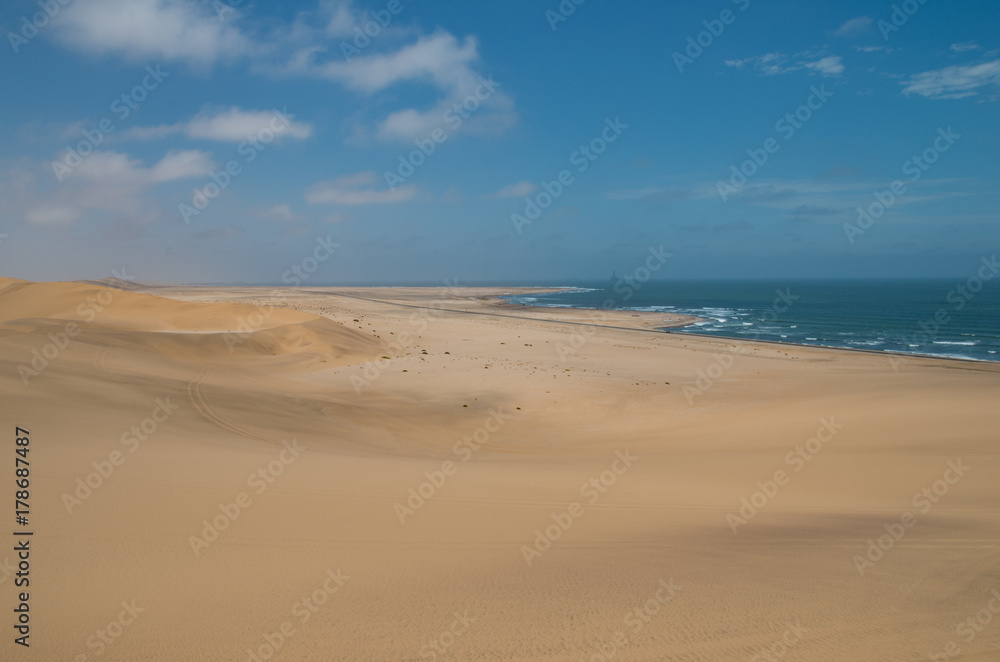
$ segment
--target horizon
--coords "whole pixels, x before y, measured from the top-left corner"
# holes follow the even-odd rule
[[[761,4],[739,0],[697,6],[641,1],[625,11],[604,3],[511,2],[485,8],[403,1],[258,3],[148,0],[122,15],[113,0],[40,6],[36,0],[7,3],[0,13],[7,44],[1,66],[10,93],[1,115],[11,134],[0,150],[0,258],[2,275],[36,281],[103,279],[123,267],[148,284],[279,284],[288,269],[315,259],[317,268],[307,285],[346,284],[580,282],[641,265],[648,251],[668,251],[663,274],[668,280],[931,280],[967,277],[996,244],[1000,141],[994,128],[1000,91],[1000,6],[983,1],[963,5],[875,2]]]
[[[314,282],[292,285],[280,282],[176,282],[136,281],[121,276],[101,279],[79,278],[60,282],[119,282],[130,283],[137,287],[204,287],[208,288],[233,287],[264,287],[308,290],[312,288],[417,288],[442,287],[473,288],[510,288],[582,289],[608,282],[622,282],[622,278],[595,278],[591,277],[569,278],[547,282],[536,280],[484,280],[462,281],[456,278],[446,278],[439,281],[423,280],[398,281]],[[650,278],[641,284],[660,285],[674,283],[735,283],[768,284],[864,282],[953,284],[970,277],[958,274],[937,276],[811,277],[754,277]],[[981,282],[984,289],[994,288],[999,285],[991,280]]]

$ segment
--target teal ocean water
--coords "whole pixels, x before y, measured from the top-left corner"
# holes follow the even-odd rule
[[[1000,361],[1000,278],[973,276],[967,279],[941,280],[748,281],[652,281],[641,283],[620,279],[604,282],[577,283],[561,292],[506,297],[510,302],[539,306],[586,308],[612,308],[693,315],[704,320],[675,332],[835,347],[991,361]]]

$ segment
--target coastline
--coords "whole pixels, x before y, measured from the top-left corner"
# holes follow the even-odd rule
[[[789,340],[780,340],[764,338],[748,338],[734,335],[703,333],[694,331],[684,335],[692,335],[704,338],[716,338],[734,342],[760,343],[809,348],[817,348],[866,353],[878,356],[898,357],[903,359],[928,358],[947,361],[949,360],[988,364],[1000,364],[1000,358],[993,359],[893,350],[881,350],[820,343],[812,343]],[[673,316],[679,318],[677,323],[657,326],[652,329],[668,333],[677,333],[680,328],[697,325],[707,320],[695,316],[678,314]],[[532,310],[584,310],[597,311],[602,309],[592,307],[580,306],[555,307],[513,303],[504,301],[504,303],[515,308],[520,307]],[[538,294],[559,291],[568,291],[579,288],[568,287],[559,289],[536,290],[518,294]],[[644,311],[633,311],[619,308],[620,312],[653,316],[664,314]]]
[[[720,335],[677,332],[681,328],[694,325],[704,320],[695,316],[623,309],[603,310],[599,308],[535,306],[510,302],[501,297],[572,291],[574,287],[516,287],[476,286],[451,288],[420,286],[407,286],[282,288],[267,286],[214,287],[161,285],[148,288],[149,293],[189,296],[198,291],[244,292],[253,299],[277,292],[293,295],[318,294],[392,306],[439,311],[450,314],[506,318],[568,326],[595,327],[676,336],[690,342],[704,342],[710,347],[740,344],[751,347],[755,344],[780,348],[793,348],[823,352],[842,352],[882,358],[896,371],[901,364],[926,359],[945,363],[952,361],[1000,371],[1000,362],[959,357],[801,343],[784,340],[738,338]],[[602,318],[594,319],[592,313],[600,313]],[[664,318],[673,320],[663,325]],[[196,296],[190,300],[202,300]],[[514,314],[521,311],[529,314]],[[228,299],[208,299],[223,301]]]

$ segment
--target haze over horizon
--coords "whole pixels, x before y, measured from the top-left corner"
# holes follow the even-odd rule
[[[282,275],[312,259],[317,267],[303,285],[385,283],[577,282],[637,268],[652,247],[672,254],[658,278],[952,277],[972,274],[997,241],[997,103],[1000,98],[999,5],[987,2],[847,2],[832,4],[727,0],[711,3],[510,2],[471,6],[405,0],[230,3],[164,0],[76,2],[8,2],[0,12],[6,43],[0,65],[8,94],[0,116],[9,131],[0,151],[0,260],[3,276],[35,280],[102,279],[119,270],[147,283],[289,283]],[[859,206],[872,213],[859,225]]]

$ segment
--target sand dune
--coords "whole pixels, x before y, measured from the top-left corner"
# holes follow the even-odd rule
[[[91,284],[75,283],[33,283],[0,278],[0,328],[46,338],[57,348],[69,338],[76,345],[86,345],[92,348],[125,348],[138,353],[155,354],[175,361],[230,364],[265,359],[271,367],[277,362],[283,370],[292,362],[317,367],[352,363],[380,355],[381,345],[376,339],[317,316],[295,310],[240,304],[204,304],[183,302]]]
[[[754,343],[649,332],[671,319],[616,313],[591,323],[578,312],[516,310],[494,303],[491,289],[280,290],[275,288],[154,289],[155,296],[87,283],[32,283],[3,278],[0,282],[0,380],[5,426],[32,430],[32,657],[41,660],[763,660],[841,660],[1000,659],[1000,559],[996,532],[1000,366]],[[0,455],[4,475],[13,473],[13,451]]]

